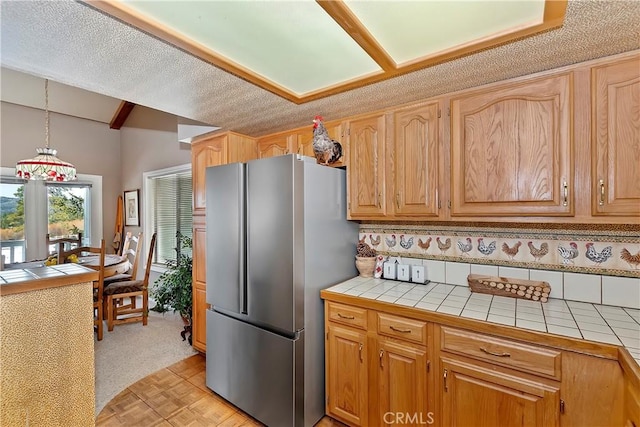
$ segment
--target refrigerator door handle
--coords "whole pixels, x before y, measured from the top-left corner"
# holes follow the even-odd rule
[[[240,206],[239,205],[240,220],[243,225],[240,229],[240,249],[238,253],[240,270],[239,275],[240,281],[239,285],[240,289],[239,295],[240,301],[239,307],[242,314],[248,314],[248,305],[247,286],[249,279],[249,275],[247,259],[249,244],[249,237],[247,216],[249,200],[247,188],[248,180],[248,168],[244,167],[242,170],[242,175],[241,180],[244,188],[243,195],[239,200]]]

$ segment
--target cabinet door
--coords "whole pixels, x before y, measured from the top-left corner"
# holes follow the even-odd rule
[[[258,158],[263,158],[283,155],[293,153],[293,144],[292,140],[294,136],[287,134],[282,135],[269,136],[258,140]]]
[[[569,216],[574,214],[573,190],[572,79],[572,73],[507,85],[459,96],[451,100],[451,216]]]
[[[228,148],[229,152],[228,159],[228,163],[245,162],[256,159],[258,156],[257,142],[255,139],[232,133],[229,133],[229,144]]]
[[[592,161],[592,186],[595,195],[592,199],[592,214],[597,215],[640,215],[640,122],[640,55],[633,58],[597,67],[592,70],[592,146],[593,150]]]
[[[437,216],[438,166],[439,125],[438,120],[438,103],[431,103],[426,105],[398,111],[394,115],[395,123],[394,159],[395,163],[394,183],[395,187],[395,216]]]
[[[368,426],[368,393],[366,333],[365,332],[328,324],[328,331],[326,371],[327,414],[342,420],[354,426]]]
[[[206,300],[206,227],[204,221],[204,217],[194,217],[192,240],[193,260],[192,272],[193,278],[193,310],[192,329],[193,347],[202,352],[206,352],[206,311],[208,307]]]
[[[409,426],[431,424],[434,416],[427,411],[427,391],[426,350],[422,347],[381,340],[378,347],[379,363],[379,383],[380,419],[382,425],[392,425],[399,424],[398,416],[405,417],[400,424]]]
[[[349,139],[348,194],[350,219],[384,217],[386,212],[385,193],[385,118],[382,114],[353,121],[349,123]]]
[[[206,167],[227,164],[228,155],[227,152],[227,135],[222,135],[207,140],[199,141],[193,144],[191,149],[192,155],[192,170],[193,192],[193,214],[205,214],[206,203],[205,199],[206,191]]]
[[[507,427],[532,426],[549,427],[559,425],[560,408],[559,389],[548,384],[540,383],[511,374],[507,374],[467,363],[444,358],[441,360],[443,393],[442,402],[442,425],[454,427],[459,426],[502,426]]]

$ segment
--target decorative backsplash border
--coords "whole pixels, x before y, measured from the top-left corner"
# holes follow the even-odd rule
[[[378,253],[384,255],[496,265],[629,277],[640,277],[640,231],[624,229],[607,230],[510,228],[502,229],[480,227],[367,223],[360,225],[359,239],[376,249]]]

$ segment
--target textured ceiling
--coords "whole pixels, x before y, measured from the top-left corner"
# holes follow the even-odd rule
[[[569,1],[565,22],[562,28],[378,83],[301,105],[297,105],[217,68],[168,44],[116,20],[82,3],[70,1],[2,1],[0,5],[1,32],[0,61],[3,66],[102,94],[249,135],[258,136],[309,124],[315,115],[320,114],[331,120],[392,106],[478,85],[640,48],[640,1]]]

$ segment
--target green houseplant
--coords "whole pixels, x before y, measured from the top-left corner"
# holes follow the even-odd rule
[[[185,329],[181,334],[184,340],[187,333],[189,333],[189,341],[191,344],[192,300],[192,239],[183,235],[179,231],[176,235],[177,244],[175,260],[168,260],[166,263],[167,270],[162,273],[156,281],[154,286],[149,291],[151,297],[155,300],[156,304],[151,310],[161,313],[164,313],[171,310],[180,314],[185,324]]]

